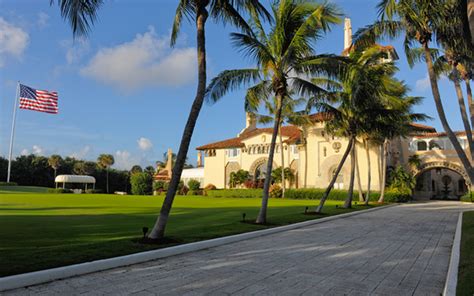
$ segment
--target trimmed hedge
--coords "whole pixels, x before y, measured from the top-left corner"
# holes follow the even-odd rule
[[[322,198],[326,189],[318,188],[308,188],[304,189],[288,189],[285,193],[285,198],[294,199],[303,199],[318,200]],[[348,191],[346,190],[332,189],[328,199],[332,200],[336,200],[343,201],[347,198]],[[379,192],[371,192],[370,197],[370,201],[377,201],[379,197]],[[356,190],[354,190],[354,196],[353,194],[354,201],[358,201],[358,194]]]
[[[50,193],[62,194],[67,193],[73,193],[73,191],[69,189],[57,188],[48,188],[47,192]]]
[[[0,186],[16,186],[19,185],[15,182],[0,182]]]
[[[219,189],[217,190],[211,190],[206,192],[209,197],[222,197],[245,198],[261,198],[263,194],[263,189]],[[285,198],[290,199],[297,199],[318,200],[322,198],[326,189],[316,188],[309,188],[305,189],[287,189],[285,193]],[[396,190],[386,189],[384,201],[389,203],[406,202],[410,201],[413,198],[408,194],[401,193]],[[330,200],[344,201],[347,197],[348,191],[344,190],[333,189],[328,198]],[[378,201],[380,194],[379,192],[371,192],[370,197],[370,201],[374,202]],[[356,203],[358,200],[358,194],[356,190],[354,192],[353,199]]]
[[[211,190],[207,191],[207,196],[212,197],[225,197],[244,198],[261,198],[263,194],[263,190],[261,189],[218,189],[216,190]]]
[[[473,202],[471,199],[471,198],[470,194],[467,194],[463,196],[460,198],[460,201],[465,202]]]

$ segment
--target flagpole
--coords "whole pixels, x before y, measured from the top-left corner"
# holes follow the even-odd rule
[[[20,88],[20,83],[18,80],[17,85],[16,96],[14,105],[13,110],[13,114],[12,125],[10,141],[9,154],[8,168],[7,177],[7,183],[10,182],[11,168],[12,153],[15,129],[16,119],[16,112],[18,105],[19,94]]]

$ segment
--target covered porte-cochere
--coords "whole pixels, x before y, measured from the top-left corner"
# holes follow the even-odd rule
[[[422,166],[415,171],[416,185],[413,196],[417,200],[439,199],[446,200],[459,200],[460,197],[468,193],[470,188],[469,179],[467,175],[459,165],[449,162],[443,161],[438,162],[432,162],[423,164]]]

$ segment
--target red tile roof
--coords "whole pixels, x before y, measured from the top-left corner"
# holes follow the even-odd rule
[[[238,137],[233,138],[204,145],[196,148],[196,150],[220,149],[244,147],[244,143],[242,141],[249,138],[256,136],[260,134],[267,133],[271,134],[273,132],[273,128],[257,128],[257,129],[243,133]],[[301,132],[298,127],[293,125],[287,126],[282,126],[282,136],[289,138],[284,142],[292,143],[296,142],[300,137]]]
[[[430,133],[426,133],[418,135],[416,135],[413,137],[421,139],[422,138],[430,138],[443,137],[447,137],[447,133],[445,132],[434,132]],[[454,132],[456,136],[465,136],[467,132],[463,131],[456,131]]]
[[[436,133],[436,129],[434,127],[417,123],[411,123],[411,126],[420,131],[432,133]]]

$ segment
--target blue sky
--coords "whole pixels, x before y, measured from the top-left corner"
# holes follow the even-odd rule
[[[193,25],[185,22],[177,46],[173,49],[169,49],[169,35],[177,0],[108,0],[99,12],[99,19],[88,38],[73,40],[70,27],[60,18],[58,6],[49,6],[48,0],[0,0],[0,155],[6,156],[8,152],[12,112],[17,81],[36,88],[59,91],[60,114],[54,115],[24,110],[18,112],[14,154],[35,153],[48,156],[53,153],[87,159],[95,159],[101,153],[114,154],[117,168],[128,168],[133,164],[148,165],[160,160],[168,147],[177,150],[196,88],[195,33]],[[235,136],[245,125],[243,105],[243,92],[233,92],[214,105],[204,105],[191,144],[189,159],[194,164],[196,157],[195,146]],[[235,30],[210,21],[207,26],[208,75],[210,79],[222,70],[252,66],[230,44],[228,34]],[[400,56],[398,77],[404,80],[411,86],[413,95],[426,97],[416,111],[425,113],[434,119],[425,123],[442,130],[433,102],[424,63],[411,69],[407,66],[400,40],[382,44],[394,44]],[[375,0],[333,0],[351,20],[354,31],[376,20]],[[460,130],[462,126],[453,87],[445,78],[439,83],[447,114],[453,129]],[[343,48],[343,26],[339,25],[317,44],[318,53],[340,53]]]

